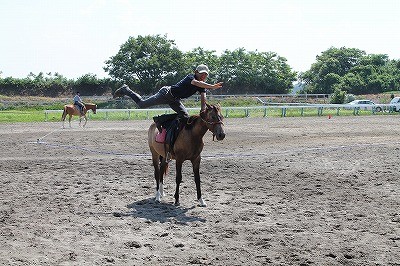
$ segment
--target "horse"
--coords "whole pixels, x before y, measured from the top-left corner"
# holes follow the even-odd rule
[[[198,201],[200,206],[204,207],[208,206],[202,197],[200,185],[200,170],[201,153],[204,145],[203,136],[210,130],[215,138],[219,141],[225,139],[225,134],[223,124],[223,118],[219,104],[218,106],[206,104],[206,109],[198,115],[191,116],[185,126],[179,133],[171,150],[169,144],[156,142],[155,138],[158,131],[156,124],[152,123],[148,131],[148,143],[152,156],[152,160],[154,168],[154,175],[156,182],[156,193],[155,200],[159,203],[164,195],[163,182],[163,177],[167,172],[170,159],[176,160],[176,188],[174,197],[176,206],[179,206],[179,186],[182,181],[182,166],[184,161],[190,160],[192,164],[196,187]]]
[[[67,114],[69,115],[69,125],[71,128],[71,119],[73,115],[78,116],[79,116],[80,120],[79,121],[79,126],[81,126],[82,116],[85,120],[85,124],[84,122],[83,127],[85,127],[87,120],[86,114],[88,110],[92,110],[95,115],[96,113],[97,105],[92,103],[85,103],[84,106],[83,111],[84,115],[81,114],[80,110],[72,104],[64,106],[63,115],[62,113],[63,128],[65,128],[64,125]]]

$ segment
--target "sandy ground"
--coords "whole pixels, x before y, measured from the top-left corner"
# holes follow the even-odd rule
[[[184,164],[184,180],[180,192],[181,207],[173,206],[175,164],[171,161],[171,170],[166,180],[166,196],[161,204],[154,201],[155,185],[146,136],[150,121],[131,121],[113,122],[89,121],[86,129],[79,128],[76,120],[71,129],[60,129],[61,123],[0,124],[0,204],[0,265],[400,265],[400,134],[398,116],[367,116],[367,117],[230,119],[225,120],[226,140],[212,143],[212,133],[206,133],[201,170],[203,196],[209,206],[205,208],[197,206],[195,188],[190,162]]]

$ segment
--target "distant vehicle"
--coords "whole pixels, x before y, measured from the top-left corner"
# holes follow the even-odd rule
[[[353,105],[360,108],[360,109],[367,110],[371,110],[375,109],[375,111],[380,112],[383,110],[382,106],[376,105],[373,101],[369,100],[355,100],[347,104],[352,105]],[[399,106],[400,108],[400,105]]]
[[[394,106],[394,111],[399,112],[400,110],[400,97],[394,97],[390,102],[390,104]]]

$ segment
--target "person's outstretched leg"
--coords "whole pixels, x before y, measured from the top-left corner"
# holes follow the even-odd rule
[[[159,105],[164,104],[168,104],[172,102],[177,100],[169,93],[170,88],[168,87],[164,87],[160,89],[157,93],[150,97],[144,100],[142,98],[140,95],[134,92],[126,85],[125,85],[115,91],[114,94],[114,98],[121,97],[125,95],[126,95],[132,98],[140,108],[147,108],[151,106]]]
[[[138,94],[134,92],[125,84],[124,85],[115,91],[113,95],[113,98],[124,97],[122,96],[126,95],[130,97],[137,103],[141,101],[142,99],[142,97]]]

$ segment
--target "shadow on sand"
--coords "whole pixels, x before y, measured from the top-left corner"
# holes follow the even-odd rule
[[[130,216],[138,218],[143,218],[153,222],[159,222],[163,223],[168,222],[173,222],[181,224],[185,224],[193,222],[206,222],[206,219],[194,216],[190,216],[186,213],[196,207],[184,208],[180,206],[176,206],[172,204],[163,202],[160,203],[155,201],[154,198],[148,198],[129,204],[127,207],[131,209],[131,211],[126,213],[114,213],[114,216]]]

